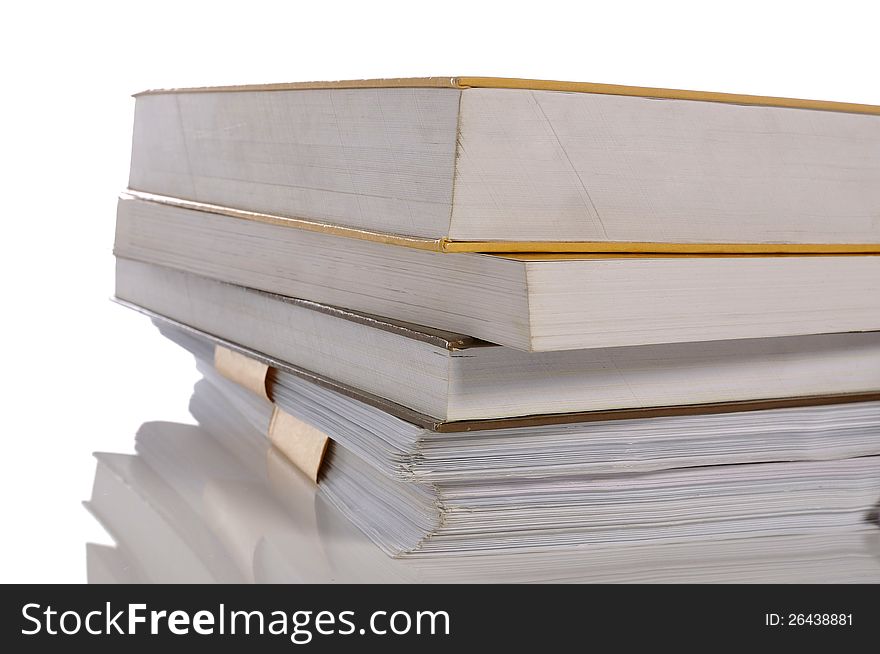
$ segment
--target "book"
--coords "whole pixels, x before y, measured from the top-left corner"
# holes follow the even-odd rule
[[[275,382],[270,392],[277,407],[330,437],[333,441],[388,475],[421,482],[449,481],[461,476],[488,477],[516,472],[520,476],[562,476],[576,470],[602,474],[772,461],[817,460],[877,455],[879,451],[873,437],[880,414],[880,400],[712,414],[697,414],[678,416],[650,416],[559,424],[526,423],[516,427],[490,429],[444,432],[409,422],[364,402],[304,379],[292,378],[283,386]],[[216,416],[226,415],[225,404],[232,404],[258,433],[267,434],[272,406],[267,401],[223,378],[208,360],[197,358],[197,366],[205,379],[191,400],[191,413],[202,422],[219,427]],[[242,436],[241,447],[253,440]]]
[[[303,425],[332,439],[318,483],[318,491],[391,557],[420,556],[646,541],[671,541],[749,533],[801,533],[806,528],[840,528],[863,523],[880,493],[880,445],[875,438],[880,402],[709,416],[646,419],[635,421],[440,435],[412,428],[344,397],[328,398],[329,391],[313,388],[314,395],[275,399]],[[198,366],[205,379],[197,385],[189,408],[194,418],[208,432],[226,432],[253,451],[266,442],[275,410],[271,402],[218,375],[204,361]]]
[[[730,256],[526,254],[496,255],[468,253],[444,254],[309,231],[124,197],[119,203],[115,249],[116,257],[174,268],[242,286],[459,333],[521,350],[545,351],[879,330],[880,326],[880,256],[823,255],[817,256]],[[120,262],[117,294],[125,300],[139,282],[136,275],[124,276],[133,266]]]
[[[286,301],[279,306],[293,314],[273,327],[263,341],[261,326],[249,317],[272,315],[266,307],[246,306],[242,315],[225,307],[218,309],[223,318],[210,326],[220,337],[135,305],[128,306],[149,314],[163,335],[192,353],[202,363],[209,366],[219,345],[270,367],[265,380],[268,398],[310,396],[321,391],[303,390],[315,386],[332,391],[320,401],[342,395],[430,431],[450,432],[690,414],[697,415],[775,408],[880,400],[880,334],[873,333],[577,351],[562,357],[557,354],[525,353],[411,325],[402,325],[310,303]],[[201,296],[196,287],[176,283],[156,295],[168,300],[178,288],[193,298]],[[212,309],[198,308],[186,317],[201,325],[200,316],[212,316]],[[247,316],[240,330],[228,330],[236,315]]]
[[[218,211],[248,211],[362,238],[381,239],[444,251],[642,251],[739,252],[880,251],[880,155],[880,108],[866,105],[563,82],[459,77],[207,88],[148,91],[137,95],[129,188]]]
[[[332,441],[389,476],[428,483],[514,474],[524,477],[563,476],[581,471],[599,475],[760,462],[838,459],[880,454],[874,435],[880,418],[880,400],[712,414],[636,417],[627,419],[576,422],[563,424],[529,424],[510,428],[439,432],[403,420],[379,409],[303,379],[275,391],[272,398],[279,408],[330,437]],[[266,435],[272,407],[219,375],[209,362],[200,360],[197,367],[208,382],[199,387],[191,403],[191,412],[200,422],[217,426],[217,416],[226,415],[225,405],[230,402],[261,433]]]
[[[219,451],[237,443],[237,437],[224,430],[209,432],[194,426],[152,421],[138,429],[135,455],[97,453],[95,490],[86,505],[99,516],[115,542],[113,546],[86,545],[89,583],[140,583],[165,580],[177,583],[232,582],[283,583],[391,583],[691,582],[866,583],[880,579],[880,535],[870,523],[849,530],[815,529],[796,535],[770,534],[661,543],[636,543],[589,547],[559,547],[550,552],[484,553],[476,555],[391,559],[322,496],[303,475],[274,455],[270,444],[264,443],[264,450],[234,453],[239,469],[217,464]],[[178,507],[185,504],[195,507],[195,512],[181,512]],[[219,558],[226,565],[206,567],[206,563]],[[211,539],[194,536],[209,532]]]

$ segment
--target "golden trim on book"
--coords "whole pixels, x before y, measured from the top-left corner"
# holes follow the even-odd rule
[[[741,243],[680,243],[650,242],[590,241],[458,241],[441,239],[442,252],[474,252],[515,257],[516,253],[534,255],[534,258],[574,258],[586,254],[604,254],[617,257],[624,255],[706,255],[713,256],[736,255],[817,255],[840,254],[880,254],[880,244],[817,244]]]
[[[880,243],[868,244],[834,244],[738,243],[686,243],[597,241],[457,241],[452,239],[415,237],[337,225],[308,219],[287,217],[238,209],[128,189],[121,196],[187,209],[280,226],[344,237],[437,252],[456,253],[479,253],[505,255],[526,254],[542,255],[536,258],[577,258],[577,254],[642,255],[803,255],[880,254]]]
[[[480,88],[514,89],[584,93],[733,104],[828,111],[861,114],[880,115],[880,106],[856,103],[703,91],[582,82],[470,76],[448,77],[396,78],[239,85],[148,90],[135,94],[135,98],[141,95],[176,93],[277,91],[328,89],[401,88],[448,88],[457,89]]]
[[[455,77],[416,77],[412,78],[388,78],[349,80],[315,81],[276,83],[252,84],[152,89],[133,94],[133,97],[148,95],[176,93],[235,92],[262,91],[320,90],[331,89],[364,89],[387,88],[439,88],[456,89],[460,88]]]
[[[760,106],[880,115],[880,106],[856,103],[717,92],[659,88],[597,83],[487,77],[457,77],[458,88],[490,88],[536,90],[616,95],[662,99],[696,101],[756,106]]]
[[[392,234],[332,224],[300,218],[287,217],[237,209],[194,201],[153,194],[130,189],[121,196],[187,209],[280,226],[297,228],[302,230],[352,238],[425,250],[442,251],[442,239],[431,239]]]

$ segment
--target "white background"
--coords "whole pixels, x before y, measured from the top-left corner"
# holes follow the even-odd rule
[[[85,541],[109,541],[79,503],[90,495],[94,450],[129,452],[136,428],[147,419],[188,420],[186,406],[195,374],[189,357],[161,339],[146,319],[108,302],[113,288],[112,248],[116,194],[126,185],[134,91],[159,87],[380,77],[476,75],[559,79],[801,97],[880,104],[880,2],[601,2],[328,2],[164,2],[5,2],[0,5],[0,118],[2,333],[2,521],[0,525],[0,582],[85,581]]]

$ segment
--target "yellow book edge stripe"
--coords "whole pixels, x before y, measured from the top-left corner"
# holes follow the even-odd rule
[[[730,93],[647,87],[597,83],[485,77],[461,77],[457,79],[460,88],[496,88],[602,94],[662,99],[697,101],[744,105],[802,109],[880,115],[880,106],[855,103]]]
[[[299,218],[288,217],[236,209],[227,207],[172,197],[153,194],[130,189],[123,193],[121,197],[129,197],[140,200],[192,210],[215,214],[262,223],[351,238],[438,252],[443,251],[443,239],[433,239],[405,236],[374,231]]]
[[[611,254],[723,255],[808,255],[851,254],[855,255],[880,254],[880,244],[784,244],[762,243],[685,243],[609,241],[603,242],[581,241],[521,241],[513,242],[491,241],[456,241],[443,239],[440,246],[443,252],[464,252],[494,254],[506,254],[525,253],[539,255]]]
[[[314,232],[429,251],[451,253],[518,254],[533,254],[545,259],[557,254],[561,259],[576,254],[657,255],[864,255],[880,254],[880,244],[785,244],[763,243],[697,243],[558,241],[460,241],[443,238],[421,238],[348,227],[305,219],[280,216],[243,210],[129,189],[120,196],[159,204]]]
[[[454,89],[487,88],[553,91],[709,102],[744,105],[804,109],[862,114],[880,115],[880,106],[856,103],[703,91],[582,82],[470,76],[449,77],[398,78],[261,84],[161,89],[153,89],[134,94],[134,96],[179,93],[270,91],[322,89],[419,88],[450,88]]]

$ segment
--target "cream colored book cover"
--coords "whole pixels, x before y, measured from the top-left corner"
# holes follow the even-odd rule
[[[341,81],[145,91],[138,93],[129,191],[141,199],[308,230],[444,252],[613,252],[636,253],[868,253],[880,251],[880,107],[852,103],[584,83],[478,77],[427,78]]]

